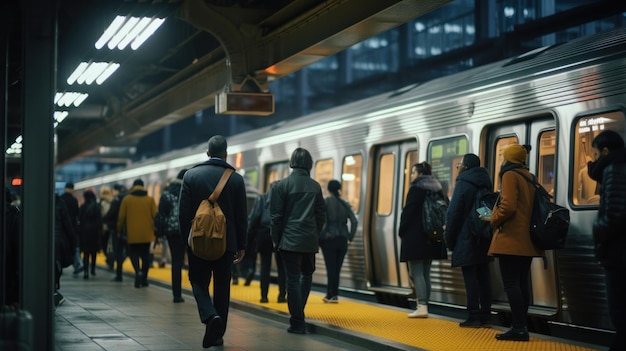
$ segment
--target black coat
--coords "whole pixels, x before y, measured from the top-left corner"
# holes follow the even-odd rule
[[[457,178],[456,183],[447,213],[446,220],[446,228],[444,234],[447,247],[452,250],[452,266],[456,267],[473,265],[487,263],[494,259],[487,255],[490,243],[490,241],[484,239],[480,239],[470,232],[469,226],[470,216],[478,216],[478,213],[472,213],[476,195],[478,188],[484,188],[493,189],[492,182],[486,169],[482,167],[474,167],[461,172]]]
[[[405,206],[402,211],[399,232],[401,240],[400,261],[403,262],[425,259],[447,259],[447,251],[443,242],[435,244],[430,241],[423,229],[422,218],[422,210],[425,197],[426,191],[439,191],[444,199],[441,185],[432,175],[421,175],[411,183],[407,196]]]
[[[271,216],[271,236],[277,250],[282,250],[303,253],[315,253],[319,251],[319,235],[324,225],[326,208],[320,185],[313,179],[305,169],[294,168],[291,174],[274,185],[271,190],[270,210]]]
[[[270,228],[271,220],[269,212],[269,193],[258,195],[248,219],[248,239],[249,245],[254,245],[249,249],[254,249],[255,252],[266,254],[271,254],[274,250],[274,249],[270,233]]]
[[[103,231],[102,212],[99,204],[93,198],[92,200],[88,200],[80,207],[79,214],[79,247],[82,252],[91,253],[96,253],[100,248],[100,244]]]
[[[626,268],[626,237],[624,230],[626,223],[626,150],[622,149],[613,151],[589,166],[591,178],[601,183],[599,212],[597,218],[593,224],[593,232],[596,254],[596,258],[606,267]]]
[[[187,243],[192,221],[202,200],[207,199],[213,191],[226,168],[235,169],[224,161],[218,158],[210,158],[209,160],[190,169],[184,175],[179,204],[179,218],[182,239]],[[247,207],[246,190],[243,178],[239,173],[233,171],[217,201],[226,218],[227,232],[227,252],[233,254],[246,248],[247,220]]]
[[[68,210],[65,203],[59,195],[55,195],[55,260],[64,268],[72,265],[74,260],[77,237],[74,231],[74,227]]]

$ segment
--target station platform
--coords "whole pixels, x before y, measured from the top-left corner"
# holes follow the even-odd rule
[[[604,350],[608,348],[533,333],[529,342],[497,341],[494,336],[507,328],[500,327],[472,329],[457,327],[460,320],[432,314],[426,319],[407,319],[409,310],[341,297],[337,305],[322,302],[323,294],[312,291],[305,311],[307,319],[307,335],[287,334],[289,316],[287,304],[275,302],[279,291],[274,283],[270,286],[269,303],[261,304],[259,282],[255,280],[247,287],[240,278],[240,284],[231,286],[231,310],[223,346],[214,346],[209,349],[238,350],[430,350],[434,351],[463,350],[489,351],[518,350],[570,350],[574,351]],[[82,275],[73,276],[71,267],[66,270],[61,278],[61,292],[66,300],[55,311],[55,351],[84,350],[204,350],[201,345],[205,327],[200,323],[195,303],[185,271],[183,271],[183,291],[184,303],[173,303],[169,282],[171,273],[169,267],[151,269],[149,273],[149,287],[135,289],[132,268],[128,259],[124,265],[124,282],[112,282],[113,273],[106,268],[103,257],[99,256],[96,276],[84,281]]]

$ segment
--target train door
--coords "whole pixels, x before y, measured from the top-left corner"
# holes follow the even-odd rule
[[[556,188],[555,180],[556,160],[556,128],[553,118],[534,120],[512,125],[498,126],[490,130],[489,143],[486,154],[487,160],[486,164],[489,165],[495,189],[500,190],[500,180],[498,175],[500,171],[502,160],[502,153],[505,147],[512,143],[527,144],[532,146],[528,159],[528,165],[531,173],[536,175],[539,183],[553,196]],[[556,278],[556,262],[553,251],[547,251],[545,259],[533,259],[530,276],[532,289],[530,314],[552,315],[557,312],[559,297]],[[496,263],[493,270],[494,304],[507,304],[507,299],[501,281],[498,267]]]
[[[368,269],[371,290],[395,290],[402,287],[408,288],[408,271],[405,264],[399,264],[400,239],[397,234],[397,230],[410,180],[410,167],[417,162],[417,145],[415,141],[405,141],[394,144],[381,145],[374,150],[373,165],[372,197],[371,212],[369,223],[370,232],[367,238],[370,256]]]

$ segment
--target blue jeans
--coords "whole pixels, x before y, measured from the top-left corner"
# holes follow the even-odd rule
[[[287,295],[287,301],[290,314],[290,324],[293,329],[305,329],[305,317],[304,310],[310,293],[312,281],[312,275],[315,270],[315,253],[303,253],[287,251],[279,251],[283,261],[286,275]]]
[[[186,245],[189,262],[189,278],[194,296],[196,301],[200,319],[205,324],[212,316],[219,315],[226,326],[228,317],[230,298],[230,288],[231,272],[233,264],[234,252],[227,252],[219,259],[215,261],[209,261],[199,258],[192,253],[190,248]],[[213,279],[213,299],[208,290],[211,279]]]

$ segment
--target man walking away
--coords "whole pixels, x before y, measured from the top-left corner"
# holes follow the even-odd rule
[[[187,244],[187,250],[189,261],[189,278],[197,305],[201,322],[205,324],[205,333],[202,344],[205,348],[224,344],[223,337],[227,326],[230,297],[230,285],[232,266],[242,260],[245,255],[247,226],[246,191],[243,176],[233,171],[217,201],[226,219],[227,233],[227,246],[225,254],[219,259],[212,261],[205,260],[195,256]],[[235,169],[226,162],[227,152],[227,141],[223,136],[217,135],[210,138],[208,142],[207,161],[188,170],[184,175],[180,198],[180,213],[179,217],[181,233],[185,243],[188,243],[188,238],[193,218],[202,200],[207,199],[214,190],[225,169]],[[211,278],[213,278],[213,298],[209,293],[208,289]]]

